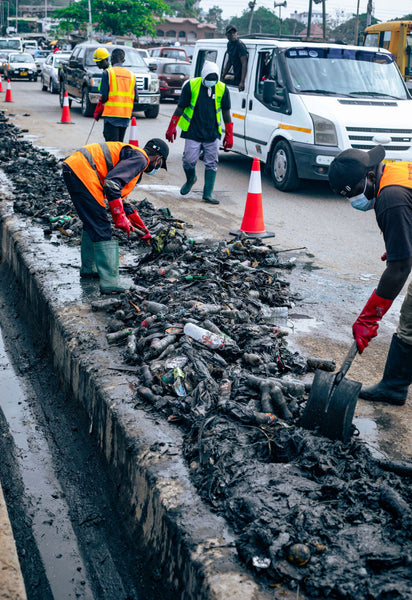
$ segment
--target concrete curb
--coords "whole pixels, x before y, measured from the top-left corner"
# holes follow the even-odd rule
[[[260,587],[238,561],[233,537],[224,520],[210,512],[197,495],[190,481],[189,472],[181,454],[182,440],[181,432],[156,415],[137,407],[133,387],[137,379],[107,368],[122,362],[120,350],[108,346],[105,336],[106,315],[91,312],[89,295],[85,296],[78,278],[79,249],[62,244],[58,249],[44,239],[43,230],[14,215],[9,204],[4,201],[0,206],[0,238],[1,258],[13,272],[21,286],[30,319],[50,344],[54,363],[64,385],[84,407],[90,419],[90,430],[94,432],[119,488],[119,497],[129,525],[146,551],[148,563],[161,573],[162,581],[173,592],[176,599],[192,600],[233,598],[247,600],[274,598]],[[96,282],[94,286],[96,298],[100,297]]]
[[[0,597],[4,600],[27,600],[26,592],[18,558],[15,543],[2,488],[0,486]]]

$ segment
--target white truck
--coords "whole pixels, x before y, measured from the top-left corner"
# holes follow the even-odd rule
[[[385,147],[387,160],[412,160],[412,101],[392,54],[381,48],[370,48],[282,39],[255,39],[251,37],[242,40],[248,50],[248,67],[244,91],[240,92],[233,84],[233,70],[229,70],[224,82],[229,86],[234,127],[234,151],[252,157],[256,156],[265,163],[272,176],[274,184],[279,190],[290,191],[297,188],[301,179],[327,179],[329,164],[340,151],[350,147],[367,150],[377,143]],[[199,77],[205,60],[216,62],[223,74],[227,59],[227,39],[209,39],[196,42],[191,69],[191,77]]]

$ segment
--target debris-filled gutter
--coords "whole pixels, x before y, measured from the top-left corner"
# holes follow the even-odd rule
[[[2,259],[9,263],[24,289],[33,318],[49,340],[64,381],[87,410],[93,430],[112,468],[133,527],[141,534],[165,581],[184,598],[242,598],[289,597],[366,599],[410,598],[411,545],[410,474],[407,464],[397,470],[374,460],[365,446],[353,437],[348,443],[326,439],[298,426],[310,387],[299,378],[318,367],[331,372],[335,366],[331,361],[304,357],[289,351],[284,326],[288,310],[296,300],[284,275],[290,266],[271,246],[245,238],[219,242],[191,240],[185,224],[174,219],[167,208],[157,209],[146,200],[137,208],[153,235],[153,244],[129,246],[120,235],[127,266],[123,269],[135,282],[130,292],[113,299],[100,299],[95,282],[87,285],[88,292],[68,301],[54,291],[62,275],[57,265],[62,246],[76,263],[81,225],[74,213],[60,175],[59,161],[18,138],[19,132],[4,121],[0,165],[15,185],[14,211],[25,218],[13,216],[9,203],[0,202]],[[22,220],[41,232],[50,250],[40,254],[34,252],[33,235],[29,228],[21,229]]]

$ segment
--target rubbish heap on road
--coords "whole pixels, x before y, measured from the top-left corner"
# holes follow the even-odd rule
[[[285,271],[294,265],[268,244],[244,237],[217,242],[192,239],[187,234],[189,226],[173,217],[167,208],[156,208],[146,199],[137,207],[153,236],[151,245],[129,243],[116,232],[133,256],[133,266],[126,268],[135,283],[129,293],[110,298],[91,297],[91,308],[107,315],[107,353],[119,345],[125,361],[116,367],[134,384],[136,406],[161,415],[184,432],[184,453],[194,484],[205,503],[228,520],[235,534],[239,559],[253,571],[259,581],[275,591],[278,584],[286,585],[309,598],[364,600],[412,599],[410,577],[412,562],[411,470],[406,463],[398,465],[373,458],[366,446],[354,437],[348,442],[332,441],[298,426],[310,387],[307,374],[317,368],[334,371],[334,362],[311,357],[306,358],[288,349],[288,310],[298,301],[285,278]],[[63,243],[78,244],[81,224],[75,216],[59,172],[59,160],[19,138],[21,134],[2,117],[0,121],[0,165],[15,185],[14,209],[42,224],[46,235],[56,231]]]

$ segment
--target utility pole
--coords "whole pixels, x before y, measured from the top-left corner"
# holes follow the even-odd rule
[[[251,0],[248,5],[251,11],[248,29],[248,35],[252,34],[251,33],[253,19],[255,6],[256,4],[256,0]]]
[[[92,38],[92,21],[91,4],[91,0],[88,0],[88,39],[91,40]]]
[[[370,26],[371,24],[371,18],[373,7],[372,0],[368,0],[367,9],[366,27]]]
[[[287,1],[285,0],[282,2],[274,2],[274,8],[280,7],[279,8],[279,37],[281,34],[281,27],[282,23],[281,14],[281,7],[286,7],[287,5]]]
[[[354,45],[357,45],[358,41],[359,23],[359,10],[360,0],[357,0],[357,9],[355,26]]]
[[[310,38],[311,30],[312,12],[312,0],[309,0],[308,20],[307,31],[307,37]]]

